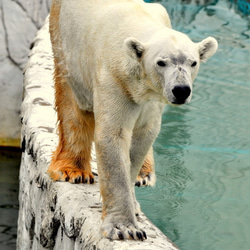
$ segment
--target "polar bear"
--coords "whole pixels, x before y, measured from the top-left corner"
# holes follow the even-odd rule
[[[68,181],[72,183],[94,183],[94,177],[90,166],[92,141],[95,142],[101,195],[103,200],[102,217],[103,222],[101,230],[104,236],[110,239],[128,239],[143,240],[147,237],[145,232],[138,227],[136,215],[141,211],[139,205],[135,198],[134,185],[153,185],[155,181],[154,165],[152,145],[160,129],[162,112],[166,104],[178,106],[190,102],[192,95],[192,84],[198,72],[200,63],[205,61],[217,51],[217,42],[214,38],[209,37],[198,43],[194,43],[184,34],[172,29],[168,14],[161,5],[145,3],[141,0],[53,0],[50,17],[50,32],[54,57],[55,71],[54,75],[56,107],[58,114],[59,145],[53,155],[48,171],[51,178],[56,181]]]

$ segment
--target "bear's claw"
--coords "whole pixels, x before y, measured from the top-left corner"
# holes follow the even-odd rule
[[[52,180],[57,181],[62,181],[69,182],[74,184],[83,183],[94,184],[94,176],[91,171],[87,171],[79,168],[77,168],[74,166],[61,167],[60,164],[60,162],[59,162],[54,165],[51,165],[47,171],[50,176]]]
[[[147,239],[147,235],[146,235],[145,231],[136,228],[132,225],[128,226],[128,227],[121,225],[120,224],[115,226],[115,225],[110,224],[107,226],[105,226],[101,229],[103,229],[103,235],[108,238],[112,240],[122,240],[126,239],[137,240],[143,241],[143,240]]]

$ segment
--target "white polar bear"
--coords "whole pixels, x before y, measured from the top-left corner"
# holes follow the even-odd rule
[[[90,166],[92,140],[95,142],[101,194],[103,199],[103,220],[102,231],[103,235],[111,239],[138,239],[143,241],[146,237],[146,233],[138,227],[136,216],[140,209],[134,194],[134,183],[141,185],[154,185],[155,179],[152,145],[160,129],[161,117],[165,104],[178,105],[187,103],[191,100],[192,92],[192,84],[198,72],[200,63],[205,61],[214,54],[218,46],[216,40],[210,37],[198,43],[192,42],[186,35],[172,29],[168,15],[165,9],[160,4],[148,4],[140,0],[53,0],[50,19],[50,31],[55,61],[55,73],[56,105],[59,122],[59,144],[53,156],[48,172],[53,180],[68,181],[73,183],[84,182],[93,183],[94,181]]]

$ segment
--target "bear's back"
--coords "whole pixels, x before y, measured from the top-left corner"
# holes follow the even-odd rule
[[[160,4],[152,4],[146,3],[141,0],[70,0],[72,1],[62,0],[61,12],[60,16],[61,28],[61,33],[67,33],[66,37],[70,37],[71,43],[73,38],[75,38],[79,41],[84,41],[96,39],[109,39],[123,40],[130,36],[135,36],[139,38],[140,35],[146,33],[151,34],[150,30],[156,29],[156,28],[161,26],[172,27],[166,10]]]
[[[148,41],[154,33],[166,27],[171,27],[169,18],[165,8],[158,4],[149,4],[140,0],[64,0],[59,0],[60,16],[60,35],[68,72],[72,76],[73,85],[78,86],[81,82],[91,93],[93,85],[98,81],[100,76],[100,72],[105,68],[123,72],[123,68],[126,63],[124,60],[125,55],[124,44],[125,39],[129,37],[135,37],[142,42]]]

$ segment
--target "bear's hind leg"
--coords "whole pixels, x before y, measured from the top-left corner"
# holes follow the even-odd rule
[[[137,177],[135,184],[135,186],[141,187],[142,186],[154,186],[156,181],[156,178],[154,165],[153,150],[152,145],[147,155],[140,171]]]
[[[89,112],[80,110],[75,100],[71,89],[67,83],[65,78],[59,73],[58,75],[56,70],[55,73],[56,106],[58,116],[58,121],[59,143],[56,150],[53,154],[51,162],[47,172],[54,181],[67,181],[73,183],[94,183],[94,177],[91,171],[91,167],[90,163],[91,159],[91,151],[94,134],[95,121],[93,112]]]

